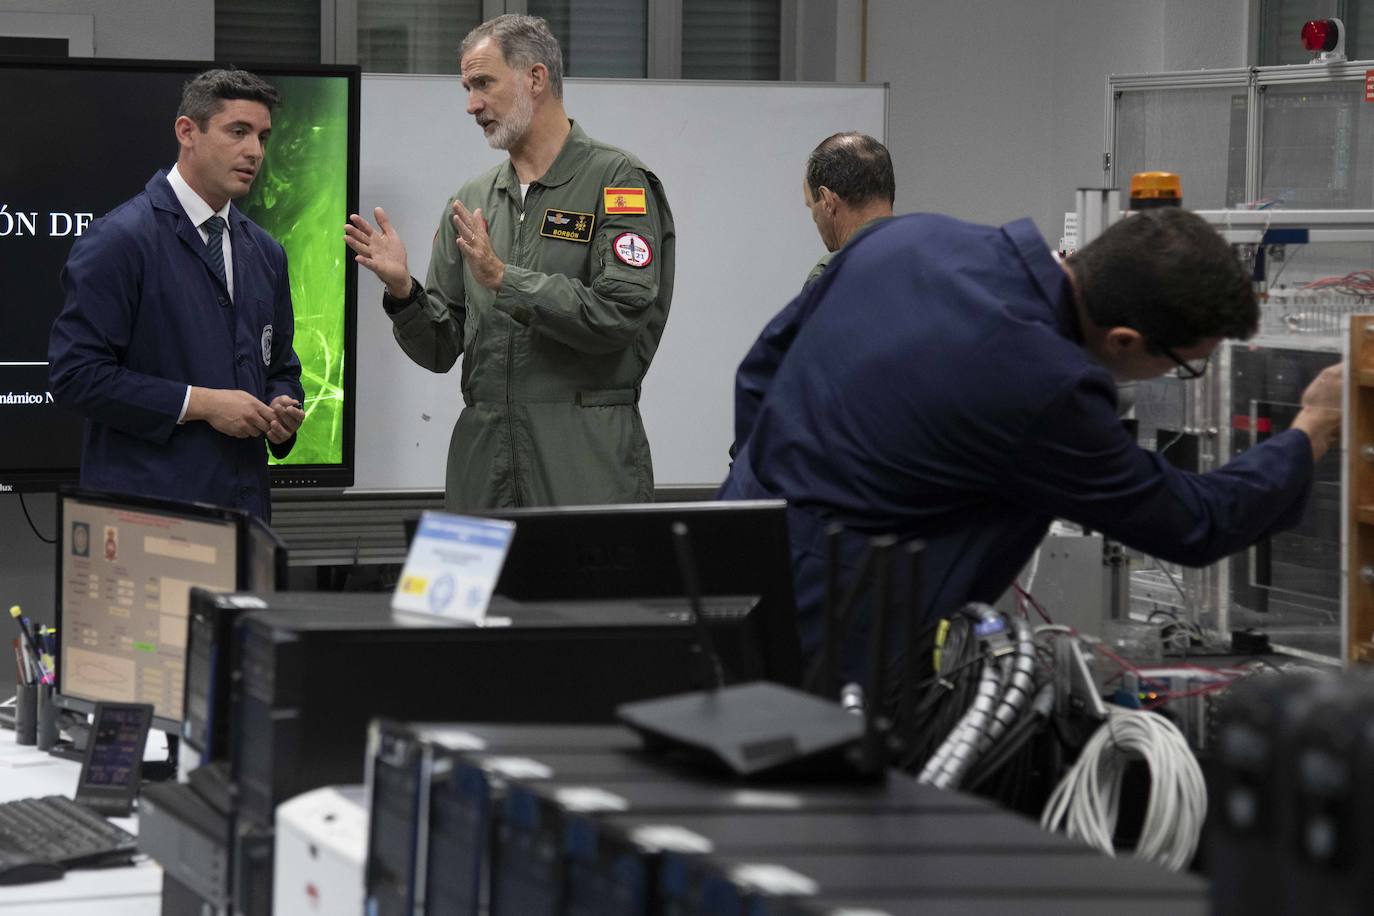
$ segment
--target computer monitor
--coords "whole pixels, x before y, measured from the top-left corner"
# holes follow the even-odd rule
[[[515,521],[515,533],[495,592],[517,600],[583,600],[609,598],[681,597],[685,594],[671,534],[671,525],[679,520],[689,528],[703,595],[757,595],[760,599],[748,621],[767,680],[790,685],[801,684],[801,667],[785,502],[778,500],[669,503],[490,510],[472,514]]]
[[[256,516],[247,515],[243,527],[243,552],[245,571],[244,580],[240,584],[241,590],[257,592],[284,591],[287,587],[288,557],[286,545],[268,525]]]
[[[154,726],[176,735],[182,728],[186,671],[188,594],[194,586],[227,593],[249,587],[270,589],[284,580],[285,548],[270,530],[236,510],[143,497],[75,490],[64,491],[58,498],[56,695],[58,706],[90,713],[98,702],[140,702],[154,706]]]
[[[172,128],[184,82],[215,64],[203,61],[25,58],[0,58],[0,99],[6,99],[6,127],[24,143],[11,143],[0,158],[0,231],[0,269],[6,306],[0,310],[0,438],[0,488],[48,491],[77,480],[82,448],[83,416],[54,402],[49,390],[48,348],[51,326],[65,303],[58,276],[73,246],[91,223],[139,192],[154,173],[173,164],[178,150]],[[270,149],[251,190],[234,205],[284,246],[288,261],[295,329],[293,347],[304,369],[302,379],[306,417],[289,456],[269,459],[274,487],[341,487],[354,481],[354,405],[357,268],[341,231],[349,213],[357,212],[361,79],[357,66],[273,64],[250,68],[278,88],[282,101],[273,111]],[[69,124],[81,123],[83,142],[70,142]]]

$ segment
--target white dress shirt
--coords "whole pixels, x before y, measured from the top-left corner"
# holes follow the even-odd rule
[[[226,283],[231,300],[234,292],[232,247],[230,237],[230,224],[228,219],[230,207],[228,202],[218,211],[214,211],[187,183],[174,164],[167,174],[167,180],[187,216],[196,227],[203,243],[208,243],[209,234],[204,224],[211,216],[218,215],[224,220],[225,226],[221,238]],[[188,384],[177,423],[184,423],[191,390]]]

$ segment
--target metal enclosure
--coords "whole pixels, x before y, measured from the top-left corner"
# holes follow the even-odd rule
[[[1250,445],[1285,429],[1296,413],[1303,389],[1322,367],[1342,360],[1350,315],[1374,307],[1374,266],[1374,103],[1366,103],[1366,76],[1374,61],[1108,77],[1103,183],[1127,194],[1132,173],[1159,168],[1182,176],[1184,204],[1216,226],[1253,270],[1261,297],[1261,328],[1255,338],[1220,347],[1212,369],[1201,383],[1164,379],[1135,386],[1140,443],[1193,470],[1211,471]],[[1342,449],[1330,452],[1317,467],[1312,496],[1300,525],[1232,558],[1202,570],[1187,570],[1142,557],[1133,558],[1131,606],[1137,617],[1162,610],[1182,615],[1221,635],[1249,626],[1266,631],[1275,644],[1334,662],[1345,658],[1345,465]]]

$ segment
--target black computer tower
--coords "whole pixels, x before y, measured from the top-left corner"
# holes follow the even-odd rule
[[[1007,895],[958,893],[866,895],[862,894],[772,897],[759,902],[758,916],[878,916],[1008,916],[1162,916],[1210,916],[1205,894],[1170,897],[1166,902],[1150,897],[1132,899],[1111,890],[1086,895],[1030,892],[1017,892],[1011,901]]]
[[[492,855],[491,916],[551,916],[565,911],[572,860],[567,854],[566,839],[577,835],[585,818],[618,813],[652,813],[668,818],[680,815],[717,813],[742,818],[765,812],[839,813],[874,814],[882,812],[988,812],[994,810],[990,801],[919,785],[909,777],[895,773],[883,784],[745,784],[723,776],[708,776],[679,771],[671,780],[660,782],[613,780],[510,780],[502,803]]]
[[[487,858],[493,826],[492,807],[500,798],[505,778],[552,776],[571,771],[581,775],[621,775],[631,766],[615,755],[636,750],[641,742],[632,732],[619,726],[509,725],[406,723],[383,720],[373,723],[369,743],[371,804],[365,886],[367,908],[371,916],[397,916],[417,912],[431,914],[475,911],[483,898]],[[659,767],[654,778],[666,778]]]
[[[1151,901],[1160,913],[1172,913],[1176,903],[1197,905],[1206,899],[1206,882],[1195,876],[1175,874],[1156,865],[1130,858],[1089,857],[1076,853],[987,852],[970,854],[890,852],[777,854],[766,852],[710,854],[680,857],[670,852],[667,858],[683,860],[682,880],[662,883],[663,909],[678,916],[768,916],[787,911],[789,899],[842,895],[924,899],[929,913],[948,913],[945,903],[952,898],[982,905],[969,911],[989,915],[1020,912],[1019,903],[1023,897]]]
[[[823,852],[831,854],[894,851],[937,853],[1035,855],[1045,853],[1099,855],[1096,850],[1058,834],[1047,832],[1034,822],[1006,812],[977,808],[970,810],[939,810],[849,813],[783,809],[682,814],[565,814],[565,907],[566,916],[638,916],[662,911],[661,883],[681,880],[681,863],[695,854],[716,851],[786,854]],[[957,795],[949,793],[949,807],[958,808]],[[664,870],[665,858],[675,863]]]
[[[511,619],[507,627],[467,627],[392,613],[387,595],[294,594],[264,596],[269,609],[245,615],[238,623],[241,681],[235,698],[234,773],[243,816],[270,823],[276,804],[313,787],[361,781],[368,721],[375,717],[498,722],[611,723],[618,703],[700,688],[695,635],[690,624],[664,612],[686,606],[684,601],[637,602],[499,603],[492,612]]]
[[[1280,783],[1281,835],[1276,838],[1282,873],[1277,913],[1313,912],[1329,916],[1358,916],[1369,913],[1374,904],[1374,786],[1370,778],[1374,773],[1374,684],[1366,678],[1342,677],[1339,696],[1314,704],[1293,728],[1281,752],[1292,759],[1291,778]]]
[[[230,857],[233,846],[233,817],[207,803],[189,784],[163,783],[148,786],[141,790],[139,813],[139,850],[158,862],[164,873],[163,916],[199,916],[204,912],[222,912],[228,907],[230,886]]]
[[[1335,699],[1340,690],[1336,678],[1309,672],[1298,674],[1257,674],[1230,688],[1220,708],[1215,757],[1210,761],[1209,812],[1205,836],[1205,851],[1210,865],[1213,912],[1218,916],[1241,916],[1277,912],[1292,871],[1292,851],[1281,838],[1291,836],[1295,828],[1291,787],[1299,760],[1294,733],[1317,706]]]
[[[367,725],[373,717],[501,722],[609,723],[618,703],[700,688],[701,669],[686,601],[670,599],[523,604],[495,598],[490,614],[510,620],[507,626],[473,627],[391,612],[388,595],[373,594],[282,593],[260,596],[267,608],[244,615],[235,626],[235,681],[232,718],[232,770],[240,805],[235,860],[236,909],[245,915],[265,912],[264,889],[270,901],[270,832],[276,806],[293,795],[325,785],[358,783],[363,779]],[[752,598],[708,598],[727,611],[718,617],[746,620]]]

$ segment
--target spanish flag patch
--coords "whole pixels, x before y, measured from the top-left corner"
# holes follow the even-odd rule
[[[603,200],[605,213],[609,215],[614,214],[643,215],[647,213],[645,192],[644,188],[621,188],[605,187],[603,191]]]

